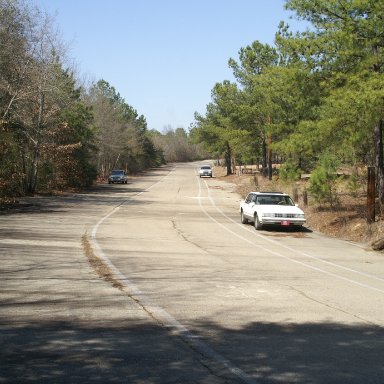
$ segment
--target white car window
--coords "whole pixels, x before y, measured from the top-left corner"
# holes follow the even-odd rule
[[[252,202],[252,200],[253,202],[255,197],[254,194],[249,194],[246,199],[245,202],[248,204]]]

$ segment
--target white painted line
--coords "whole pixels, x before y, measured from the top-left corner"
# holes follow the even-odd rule
[[[283,258],[292,262],[335,278],[346,281],[355,285],[369,289],[377,292],[384,293],[384,290],[362,283],[322,269],[294,259],[290,257],[249,240],[231,230],[219,222],[212,216],[209,214],[199,200],[199,204],[202,210],[209,218],[228,232],[239,238],[243,241],[263,250],[278,257]],[[374,279],[380,280],[384,280],[378,277],[361,272],[332,263],[296,250],[290,247],[283,245],[272,239],[267,238],[267,237],[257,233],[256,231],[252,231],[252,234],[274,244],[276,246],[290,250],[316,260],[333,266],[342,269]],[[212,206],[227,219],[244,229],[250,231],[249,229],[246,229],[244,225],[241,225],[226,215],[217,207],[212,198],[206,180],[204,180]],[[199,187],[199,195],[201,192],[201,181],[198,179]]]
[[[192,333],[164,309],[150,302],[149,298],[134,284],[123,274],[118,270],[103,251],[98,243],[96,238],[99,227],[104,221],[120,209],[125,201],[118,206],[112,209],[108,214],[101,218],[92,231],[91,239],[92,247],[96,255],[106,263],[113,273],[116,279],[118,279],[129,292],[129,295],[148,313],[159,323],[164,326],[171,329],[173,333],[181,338],[189,346],[203,356],[212,360],[220,364],[230,372],[241,380],[246,384],[257,384],[256,381],[240,369],[235,366],[227,359],[215,351],[197,336]],[[154,187],[166,178],[169,174],[157,182],[135,196],[138,196]]]

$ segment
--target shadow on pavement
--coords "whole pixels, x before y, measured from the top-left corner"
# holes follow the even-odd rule
[[[0,362],[0,382],[13,383],[25,382],[48,383],[193,383],[241,383],[241,378],[219,381],[204,366],[204,357],[191,350],[176,336],[166,329],[127,318],[107,324],[95,321],[85,324],[74,321],[40,322],[33,324],[6,324],[6,318],[2,317]],[[231,362],[249,375],[257,383],[299,383],[328,384],[353,383],[378,384],[384,382],[384,367],[383,362],[384,330],[371,326],[341,326],[337,324],[308,324],[300,325],[288,324],[254,323],[237,330],[221,328],[216,324],[202,322],[197,327],[210,332],[211,338],[207,343],[225,357],[232,358]],[[222,367],[224,378],[226,370]]]
[[[128,199],[140,193],[145,193],[146,189],[134,187],[133,179],[139,179],[144,177],[149,184],[153,183],[152,177],[156,177],[155,182],[160,178],[167,176],[174,166],[170,164],[158,168],[154,168],[133,177],[129,180],[127,184],[108,184],[108,182],[100,183],[94,185],[79,193],[74,193],[64,192],[55,196],[38,195],[31,197],[26,196],[19,199],[18,203],[14,204],[8,208],[0,210],[0,216],[24,213],[48,213],[61,212],[65,208],[66,204],[75,204],[87,202],[94,204],[98,204],[117,205],[122,203],[124,199]]]

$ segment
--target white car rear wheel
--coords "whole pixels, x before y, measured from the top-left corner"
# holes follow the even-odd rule
[[[241,222],[242,224],[246,224],[248,221],[245,217],[243,212],[241,209]]]

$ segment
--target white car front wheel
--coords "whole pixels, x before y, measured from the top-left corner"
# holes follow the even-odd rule
[[[254,226],[256,230],[258,230],[262,229],[262,225],[259,220],[258,217],[258,216],[255,212],[254,222]]]

